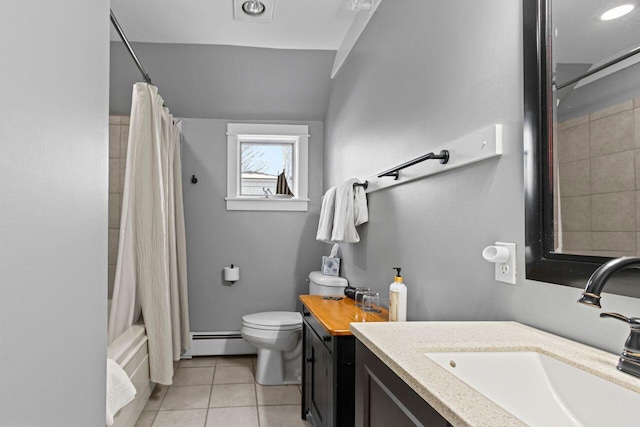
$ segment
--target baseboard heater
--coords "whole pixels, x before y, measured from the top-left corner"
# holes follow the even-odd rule
[[[220,332],[190,332],[191,345],[189,351],[182,356],[182,358],[190,358],[194,356],[236,355],[247,354],[257,354],[256,348],[243,339],[239,331],[224,331]]]

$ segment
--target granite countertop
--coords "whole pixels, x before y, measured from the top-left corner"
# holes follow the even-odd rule
[[[621,372],[615,369],[619,356],[514,322],[389,322],[383,323],[352,323],[350,329],[355,336],[427,402],[455,427],[478,426],[525,426],[523,422],[472,388],[422,353],[431,352],[482,351],[535,351],[549,356],[634,391],[640,393],[640,379]]]

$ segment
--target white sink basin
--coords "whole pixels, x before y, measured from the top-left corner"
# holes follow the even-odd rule
[[[535,352],[463,352],[443,353],[431,352],[425,354],[467,384],[526,423],[532,426],[598,426],[637,425],[640,405],[640,395],[610,382],[552,358]]]

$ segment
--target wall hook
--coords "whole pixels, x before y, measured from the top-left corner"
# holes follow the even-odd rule
[[[199,181],[198,180],[195,175],[192,175],[191,179],[191,183],[194,184],[195,184]]]

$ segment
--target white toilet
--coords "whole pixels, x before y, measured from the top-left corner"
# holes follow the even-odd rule
[[[302,315],[297,312],[274,311],[270,312],[255,313],[243,316],[243,322],[241,333],[244,339],[258,348],[256,375],[256,380],[259,384],[268,385],[301,384],[302,364],[301,358],[302,350]],[[346,279],[335,276],[325,276],[320,272],[316,271],[310,273],[308,280],[309,284],[309,295],[343,295],[348,283]]]

